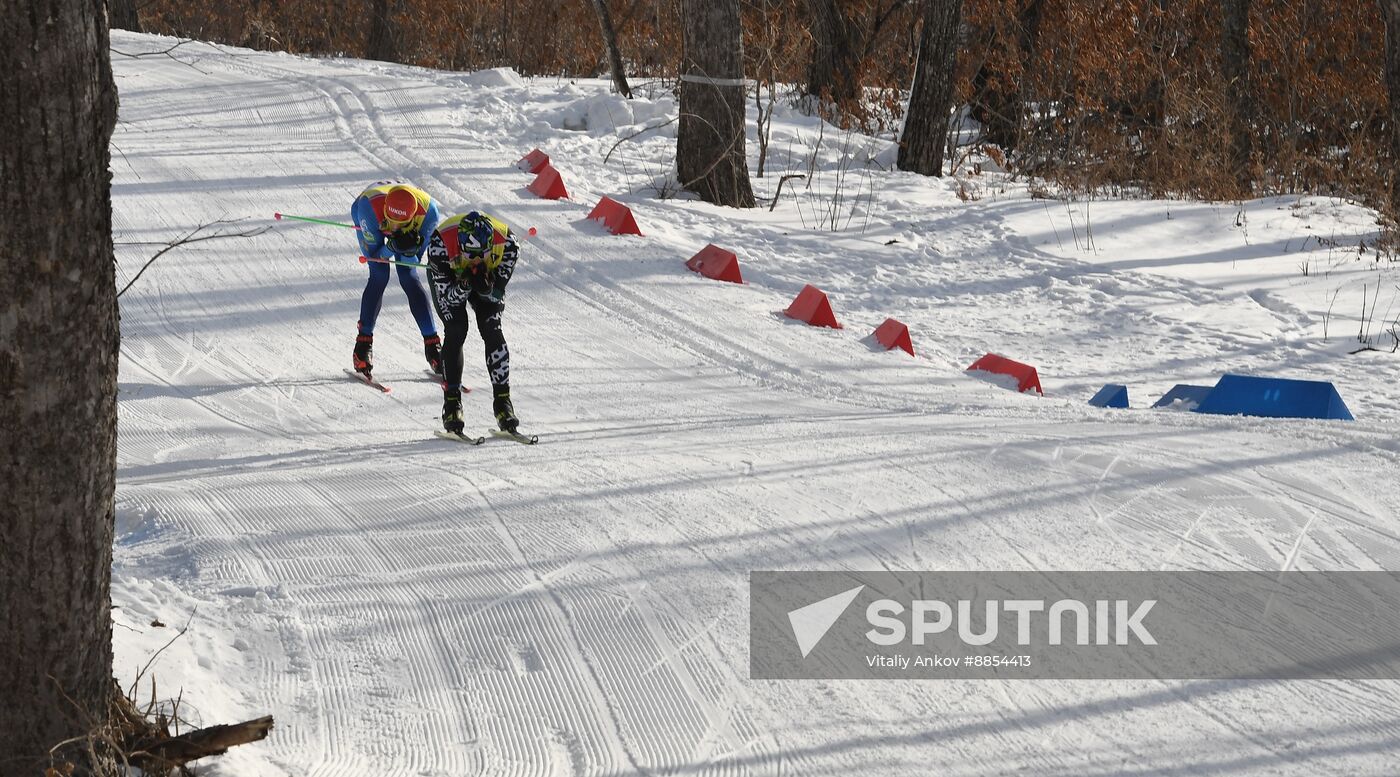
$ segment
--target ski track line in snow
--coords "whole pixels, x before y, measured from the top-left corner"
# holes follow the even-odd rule
[[[511,560],[522,572],[529,571],[531,582],[547,595],[550,626],[572,645],[571,655],[583,670],[578,678],[592,686],[583,691],[570,684],[571,697],[567,706],[575,710],[592,710],[591,719],[578,728],[602,736],[588,740],[606,742],[608,753],[606,758],[594,758],[594,763],[575,761],[574,748],[570,748],[572,769],[577,773],[598,766],[612,771],[627,763],[635,771],[638,767],[631,751],[624,742],[616,715],[599,680],[597,670],[587,658],[578,634],[577,624],[546,578],[535,571],[524,551],[486,492],[468,481],[491,516],[492,524]],[[544,699],[533,700],[531,706],[542,707],[548,705]]]

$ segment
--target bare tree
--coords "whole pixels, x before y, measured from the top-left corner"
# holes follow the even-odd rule
[[[394,62],[399,60],[399,52],[394,29],[393,15],[397,9],[395,0],[372,0],[370,24],[366,44],[366,58],[380,61]]]
[[[872,5],[854,3],[849,0],[806,0],[812,44],[806,71],[806,82],[802,87],[803,93],[824,101],[826,118],[844,125],[847,118],[854,116],[858,118],[864,115],[860,102],[862,95],[862,63],[869,57],[876,55],[875,46],[883,29],[896,17],[896,13],[909,4],[909,0],[889,0],[887,5],[877,1]]]
[[[121,29],[136,32],[142,32],[137,11],[136,0],[108,0],[108,6],[109,26],[113,29]]]
[[[753,207],[755,203],[746,162],[745,100],[740,29],[740,9],[738,0],[682,0],[683,38],[677,155],[678,173],[683,186],[715,204],[738,207]]]
[[[110,577],[114,514],[117,379],[119,336],[111,224],[109,142],[116,119],[117,95],[110,66],[108,21],[103,0],[0,0],[0,39],[25,43],[0,47],[0,71],[7,74],[0,105],[10,127],[0,138],[0,165],[6,181],[0,196],[0,244],[6,271],[0,275],[0,421],[6,443],[0,453],[0,512],[5,522],[5,549],[0,559],[0,774],[40,774],[52,747],[107,719],[114,693],[111,646]],[[114,768],[109,759],[95,770]]]
[[[631,99],[632,95],[626,77],[624,65],[618,45],[616,34],[606,0],[593,0],[609,59],[611,75],[615,88],[624,98]]]
[[[897,162],[898,169],[941,177],[945,142],[948,131],[953,85],[957,35],[961,13],[961,0],[924,0],[923,19],[918,59],[908,112],[900,140]]]
[[[843,4],[837,0],[806,0],[810,21],[812,45],[804,90],[806,94],[828,101],[836,106],[847,105],[857,97],[859,86],[858,76],[859,66],[858,26],[842,9]]]
[[[985,141],[1009,150],[1016,149],[1020,143],[1026,97],[1027,70],[1031,67],[1039,37],[1040,25],[1044,14],[1045,0],[1022,0],[1013,19],[1016,33],[1019,70],[1016,81],[1007,89],[997,85],[989,63],[984,61],[973,77],[974,96],[971,107],[972,116],[985,128]]]
[[[1388,119],[1390,158],[1390,204],[1396,213],[1400,213],[1400,0],[1379,0],[1385,27],[1385,50],[1384,71],[1389,104]]]
[[[1225,105],[1230,143],[1229,159],[1239,195],[1246,198],[1252,190],[1253,120],[1253,93],[1250,84],[1249,64],[1251,55],[1248,34],[1251,0],[1221,0],[1223,12],[1221,46],[1222,73],[1225,79]]]

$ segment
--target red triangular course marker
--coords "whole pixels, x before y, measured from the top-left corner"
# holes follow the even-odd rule
[[[743,283],[737,256],[732,252],[712,244],[708,244],[685,263],[688,268],[708,278],[735,283]]]
[[[1018,381],[1018,391],[1023,393],[1032,389],[1043,396],[1043,391],[1040,384],[1037,371],[1035,367],[1000,356],[996,354],[989,353],[980,358],[967,368],[968,371],[983,371],[1015,377]]]
[[[522,169],[532,174],[538,173],[543,166],[549,163],[550,159],[548,155],[536,148],[517,161],[516,165]]]
[[[804,287],[791,304],[785,311],[785,315],[812,325],[839,329],[843,328],[837,321],[825,293],[809,284]]]
[[[590,220],[600,220],[611,233],[616,235],[633,234],[642,235],[633,216],[628,207],[604,195],[586,218]]]
[[[540,169],[534,181],[526,188],[541,198],[555,200],[568,197],[567,191],[557,170],[550,164],[546,162]]]
[[[913,356],[914,352],[908,326],[893,318],[887,318],[873,333],[876,340],[887,349],[900,348]]]

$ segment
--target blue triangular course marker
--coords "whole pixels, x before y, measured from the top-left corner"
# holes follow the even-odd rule
[[[1156,408],[1168,407],[1179,401],[1183,404],[1184,408],[1194,410],[1209,395],[1213,388],[1209,386],[1199,386],[1184,384],[1177,384],[1157,401],[1151,407]]]
[[[1355,420],[1331,382],[1245,376],[1228,374],[1223,377],[1196,409],[1198,413],[1286,418],[1305,418]]]
[[[1129,403],[1127,386],[1119,384],[1106,384],[1089,400],[1089,404],[1095,407],[1108,408],[1129,408]]]

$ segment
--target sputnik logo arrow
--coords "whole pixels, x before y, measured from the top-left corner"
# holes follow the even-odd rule
[[[808,656],[865,586],[862,585],[789,612],[788,617],[803,658]]]

